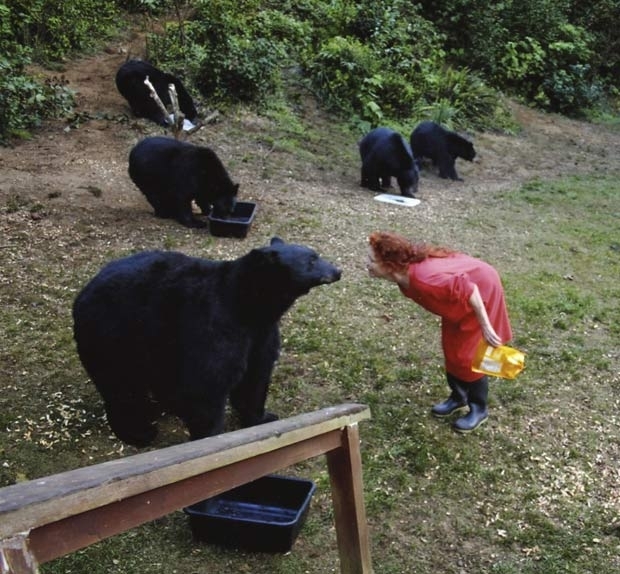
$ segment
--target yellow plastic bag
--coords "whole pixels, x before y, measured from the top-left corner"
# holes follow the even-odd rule
[[[514,379],[522,370],[525,364],[525,355],[520,351],[505,345],[494,347],[488,344],[483,338],[478,346],[473,360],[472,367],[473,371],[493,376],[510,379]]]

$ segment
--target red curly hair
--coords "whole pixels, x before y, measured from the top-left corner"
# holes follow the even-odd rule
[[[429,257],[446,257],[456,252],[445,247],[434,246],[423,243],[415,243],[395,233],[389,232],[372,232],[369,237],[369,243],[378,262],[383,268],[391,272],[406,272],[410,264],[419,262]]]

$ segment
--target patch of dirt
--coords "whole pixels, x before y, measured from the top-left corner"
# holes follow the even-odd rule
[[[57,207],[68,203],[75,209],[125,212],[130,219],[150,209],[126,175],[127,153],[140,137],[161,132],[158,127],[131,117],[128,106],[115,87],[114,74],[129,53],[140,56],[142,37],[134,36],[131,41],[111,46],[103,53],[71,63],[63,74],[77,94],[77,110],[85,120],[74,129],[61,122],[49,123],[29,141],[19,142],[12,148],[3,149],[0,158],[0,199],[4,203],[12,197],[26,199]],[[449,186],[466,192],[473,187],[478,192],[500,188],[512,188],[535,177],[550,178],[566,174],[616,171],[620,162],[619,135],[599,126],[551,115],[546,115],[514,104],[514,112],[523,130],[518,136],[479,134],[474,139],[479,158],[471,165],[458,160],[457,169],[466,181]],[[255,179],[256,158],[269,162],[269,148],[257,149],[255,135],[261,131],[261,119],[247,113],[247,117],[225,118],[215,126],[207,126],[189,139],[197,144],[205,140],[216,149],[226,163],[241,162],[233,174],[242,180],[242,189],[252,189]],[[361,198],[367,197],[358,187],[355,141],[350,143],[350,162],[343,173],[332,174],[329,182],[325,182],[325,166],[305,166],[301,173],[305,181],[299,182],[290,168],[285,181],[262,177],[261,188],[265,195],[278,194],[284,182],[289,192],[300,183],[329,183],[331,195],[355,193]],[[433,174],[424,173],[420,186],[420,199],[439,199],[447,185]],[[230,120],[236,124],[232,138],[227,137]],[[320,115],[316,109],[306,109],[315,118]],[[244,174],[243,163],[253,166]],[[240,138],[244,134],[248,136],[245,142]]]

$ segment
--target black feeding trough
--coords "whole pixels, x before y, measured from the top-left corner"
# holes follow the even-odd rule
[[[184,511],[189,517],[194,540],[259,552],[286,552],[290,550],[304,523],[309,510],[310,502],[316,486],[312,481],[275,475],[268,475],[254,481],[185,508]]]
[[[209,226],[209,231],[213,236],[226,237],[245,238],[250,228],[256,212],[256,203],[252,202],[241,202],[237,202],[233,211],[230,216],[223,218],[216,217],[211,214],[208,216]]]

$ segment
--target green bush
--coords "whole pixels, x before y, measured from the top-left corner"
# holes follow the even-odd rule
[[[445,46],[451,59],[458,64],[474,69],[496,86],[535,104],[544,109],[571,115],[577,115],[597,104],[602,97],[605,85],[613,92],[620,76],[620,43],[615,25],[617,18],[618,3],[614,0],[599,0],[585,5],[574,0],[530,0],[490,3],[479,0],[421,0],[420,5],[424,15],[435,23],[446,38]]]
[[[318,94],[332,108],[346,114],[352,114],[374,125],[388,120],[405,121],[420,117],[447,118],[463,127],[476,128],[496,127],[498,121],[503,129],[509,124],[509,112],[502,103],[498,94],[467,68],[455,68],[447,65],[444,51],[441,47],[443,40],[428,20],[421,17],[414,5],[398,0],[390,3],[363,2],[356,4],[357,12],[349,15],[346,27],[349,36],[336,36],[325,41],[306,65],[306,70]]]
[[[380,73],[380,62],[374,55],[371,49],[354,38],[337,36],[327,40],[307,67],[312,83],[320,97],[327,105],[332,110],[347,114],[354,114],[364,117],[368,115],[375,116],[379,112],[376,108],[378,97],[378,91],[382,86],[382,77]]]
[[[190,81],[209,99],[219,102],[263,102],[268,96],[278,93],[281,83],[281,70],[294,62],[294,55],[303,49],[305,40],[309,33],[308,27],[293,18],[275,10],[261,10],[259,1],[234,2],[227,0],[212,0],[197,2],[192,21],[184,24],[185,45],[179,43],[178,26],[170,25],[163,36],[151,36],[149,40],[152,59],[167,69],[184,68],[188,73]]]
[[[182,4],[183,2],[172,0],[118,0],[118,7],[131,13],[137,13],[160,14],[172,9],[175,4]]]
[[[60,2],[53,0],[12,0],[6,5],[10,7],[9,19],[15,42],[32,47],[34,59],[41,62],[59,61],[73,53],[86,51],[94,46],[96,41],[113,31],[116,22],[117,12],[116,3],[112,0],[74,0],[70,2]]]
[[[203,0],[196,3],[191,21],[180,24],[169,25],[163,35],[149,36],[149,52],[152,59],[166,69],[179,72],[211,101],[221,104],[227,102],[260,103],[281,92],[283,71],[290,68],[300,71],[326,108],[351,118],[375,125],[386,121],[407,119],[435,105],[450,105],[456,122],[471,127],[479,125],[488,126],[496,119],[499,96],[466,68],[459,76],[446,63],[442,37],[430,22],[421,16],[416,5],[404,0],[377,2],[372,0],[323,2],[308,0],[300,2]]]
[[[43,83],[36,80],[24,72],[23,67],[27,60],[21,59],[10,59],[0,54],[0,142],[6,143],[9,138],[17,136],[26,137],[29,130],[40,125],[41,121],[46,118],[57,117],[69,112],[72,108],[74,101],[73,93],[58,79],[47,80]]]
[[[12,13],[6,3],[0,3],[0,142],[5,143],[12,137],[19,136],[26,137],[30,129],[39,125],[43,119],[58,116],[69,111],[73,104],[73,94],[66,87],[61,80],[53,79],[41,82],[26,73],[25,68],[30,62],[30,48],[15,42],[11,21]]]

